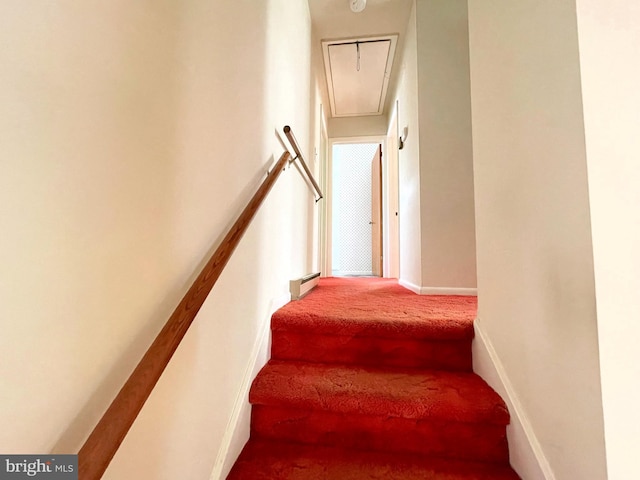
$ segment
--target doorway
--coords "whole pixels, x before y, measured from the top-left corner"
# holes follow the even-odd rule
[[[332,149],[331,188],[331,270],[333,276],[382,276],[382,143],[334,143]]]

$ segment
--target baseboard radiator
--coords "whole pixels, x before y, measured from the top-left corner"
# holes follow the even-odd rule
[[[319,282],[320,272],[307,275],[301,278],[290,281],[290,288],[291,296],[292,300],[298,300],[304,296],[316,286]]]

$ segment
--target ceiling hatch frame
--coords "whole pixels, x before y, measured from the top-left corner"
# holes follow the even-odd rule
[[[322,47],[327,87],[330,103],[332,117],[343,117],[366,116],[382,115],[384,111],[385,102],[395,55],[398,38],[398,34],[389,34],[385,35],[346,38],[327,40],[322,40]],[[389,42],[389,46],[378,98],[377,107],[374,111],[362,112],[353,112],[341,113],[337,112],[335,91],[336,85],[334,77],[337,77],[337,72],[332,71],[332,65],[330,51],[331,46],[355,45],[358,49],[358,44],[363,45],[376,43]]]

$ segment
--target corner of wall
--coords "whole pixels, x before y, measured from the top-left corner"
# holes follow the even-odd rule
[[[249,357],[239,390],[217,454],[210,480],[220,480],[226,478],[249,437],[250,425],[251,405],[248,400],[249,391],[254,378],[270,357],[270,319],[272,314],[291,300],[291,294],[287,292],[272,300],[267,318],[263,320],[263,325],[255,340],[251,353]]]
[[[400,278],[398,282],[400,285],[412,291],[417,294],[420,294],[421,287],[411,282],[404,279]]]
[[[430,287],[420,286],[403,279],[399,279],[399,284],[419,295],[445,295],[468,296],[477,296],[477,288],[442,287]]]
[[[488,336],[482,329],[478,318],[474,323],[475,336],[472,345],[473,371],[483,378],[503,399],[507,405],[511,418],[511,422],[507,429],[510,460],[511,465],[522,478],[528,480],[556,480],[555,475],[548,462],[522,405]]]

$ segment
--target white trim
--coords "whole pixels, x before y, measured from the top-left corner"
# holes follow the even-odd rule
[[[399,279],[398,282],[400,285],[414,292],[415,293],[420,294],[421,287],[403,279]]]
[[[422,295],[445,295],[468,296],[477,296],[477,288],[469,288],[447,287],[421,287],[419,293]]]
[[[227,476],[244,445],[249,438],[249,427],[251,406],[248,400],[249,391],[254,378],[270,356],[269,348],[270,344],[270,320],[273,313],[291,300],[291,294],[287,292],[273,299],[270,306],[268,314],[255,340],[229,420],[222,438],[211,475],[209,480],[221,480]]]
[[[385,153],[383,157],[383,238],[383,276],[387,278],[399,278],[400,255],[399,248],[399,168],[398,134],[399,127],[398,110],[398,101],[396,100],[393,105],[388,126]],[[391,128],[395,125],[395,129]]]
[[[511,416],[511,422],[507,429],[511,465],[522,478],[528,480],[556,480],[555,475],[546,457],[523,407],[489,338],[484,332],[478,319],[474,321],[475,336],[473,343],[473,370],[485,380],[503,399],[507,405]]]
[[[421,287],[403,279],[399,279],[399,284],[404,287],[420,295],[439,295],[472,296],[477,296],[477,288],[442,287]]]
[[[328,276],[331,269],[330,256],[330,252],[328,252],[327,239],[331,233],[327,225],[327,220],[329,213],[328,201],[327,197],[330,197],[330,185],[328,181],[329,157],[329,139],[327,125],[327,121],[325,115],[324,105],[320,103],[320,130],[319,134],[320,148],[319,163],[318,161],[319,180],[321,189],[324,193],[324,198],[320,205],[318,221],[318,246],[319,244],[318,267],[322,276]]]

